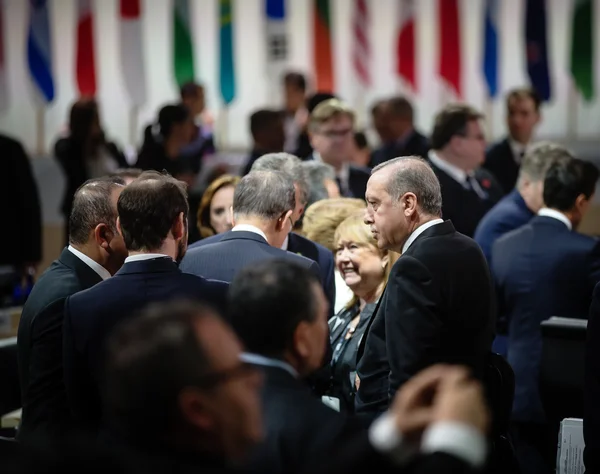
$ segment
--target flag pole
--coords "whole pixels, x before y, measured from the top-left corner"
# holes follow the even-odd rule
[[[38,106],[36,113],[37,136],[36,137],[36,155],[39,157],[43,156],[45,149],[44,145],[45,139],[45,108],[42,106]]]

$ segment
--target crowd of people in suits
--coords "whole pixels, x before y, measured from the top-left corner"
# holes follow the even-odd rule
[[[68,217],[68,246],[36,283],[24,307],[19,326],[18,349],[23,413],[11,457],[15,473],[43,466],[67,466],[63,448],[77,450],[81,462],[98,467],[109,461],[113,472],[173,472],[357,472],[377,466],[382,472],[426,473],[491,472],[550,473],[554,468],[557,426],[546,419],[537,385],[541,354],[540,322],[554,316],[590,319],[585,411],[586,467],[593,474],[600,462],[593,449],[600,439],[600,419],[593,401],[600,391],[595,343],[600,307],[600,242],[576,231],[592,201],[599,169],[554,142],[531,143],[541,103],[530,89],[513,90],[506,98],[508,138],[486,150],[482,113],[465,104],[450,104],[438,112],[429,138],[415,129],[412,104],[401,96],[376,103],[370,112],[382,146],[367,154],[352,108],[331,94],[306,95],[306,81],[293,72],[285,77],[286,111],[260,110],[250,117],[254,147],[239,176],[224,173],[211,179],[194,209],[188,196],[205,154],[215,149],[209,134],[191,120],[204,110],[203,90],[192,83],[182,88],[182,104],[166,106],[146,135],[135,169],[124,167],[124,158],[102,136],[96,104],[85,100],[72,108],[85,139],[78,143],[73,132],[55,147],[68,179],[63,210]],[[514,385],[504,396],[492,378],[500,363]],[[90,154],[98,142],[103,150],[92,164],[75,156]]]

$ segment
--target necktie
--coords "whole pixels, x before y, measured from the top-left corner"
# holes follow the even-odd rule
[[[466,190],[473,192],[481,199],[487,199],[488,195],[481,187],[481,186],[478,182],[473,176],[468,175],[463,185]]]

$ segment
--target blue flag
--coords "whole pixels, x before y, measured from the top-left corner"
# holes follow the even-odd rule
[[[547,47],[546,18],[546,4],[545,0],[527,0],[526,9],[526,21],[525,30],[526,48],[527,68],[531,83],[543,101],[548,101],[551,97],[551,88]]]
[[[27,43],[27,56],[29,69],[33,82],[46,102],[51,102],[55,97],[54,83],[52,72],[52,66],[49,18],[47,0],[30,0],[30,19]]]
[[[231,0],[220,0],[220,89],[222,98],[225,104],[231,103],[235,97],[236,93],[236,88],[233,45],[233,26],[232,17],[233,13]]]
[[[497,10],[498,4],[497,0],[487,0],[486,5],[484,27],[484,47],[483,70],[488,89],[489,98],[495,98],[498,92],[498,45],[497,22]]]

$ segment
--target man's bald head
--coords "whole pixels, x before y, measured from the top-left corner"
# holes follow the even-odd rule
[[[372,171],[372,175],[379,173],[383,173],[387,175],[387,191],[390,195],[393,201],[398,202],[404,194],[411,192],[416,196],[418,204],[422,211],[429,215],[439,217],[442,213],[442,199],[440,183],[437,177],[429,164],[421,158],[416,156],[408,156],[406,157],[399,157],[385,162],[375,167]]]

